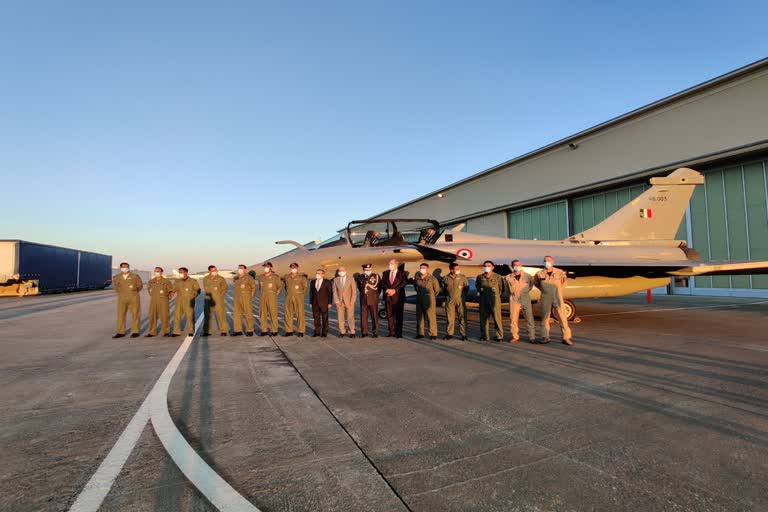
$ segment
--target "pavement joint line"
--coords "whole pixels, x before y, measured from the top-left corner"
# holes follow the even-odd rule
[[[322,399],[317,391],[308,381],[292,360],[272,336],[269,338],[298,375],[343,431],[354,444],[363,456],[396,497],[409,512],[414,512],[403,497],[369,456],[363,449],[358,442],[341,421],[326,402]]]
[[[167,395],[171,381],[176,371],[204,320],[201,314],[195,324],[194,333],[186,337],[156,382],[154,386],[117,441],[80,493],[69,512],[95,512],[99,509],[143,432],[147,422],[151,421],[153,428],[170,457],[186,477],[205,497],[210,503],[223,512],[261,512],[253,504],[248,501],[216,473],[192,448],[174,424],[168,409]]]

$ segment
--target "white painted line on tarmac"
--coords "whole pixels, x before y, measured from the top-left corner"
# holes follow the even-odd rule
[[[670,311],[692,310],[699,309],[724,308],[735,308],[754,305],[768,304],[768,301],[757,301],[755,302],[732,304],[715,304],[699,306],[680,307],[672,308],[661,308],[641,310],[636,310],[624,312],[598,313],[594,314],[576,315],[583,318],[589,317],[610,316],[638,314],[643,314]]]
[[[206,498],[212,504],[222,512],[260,512],[257,508],[242,496],[214,471],[197,453],[189,444],[173,422],[168,410],[167,395],[171,381],[194,337],[187,336],[179,349],[158,380],[149,396],[151,421],[157,435],[168,453],[187,478]],[[199,329],[203,319],[202,314],[195,326],[195,332]]]
[[[177,429],[170,416],[167,403],[167,395],[171,380],[194,339],[194,334],[186,337],[142,404],[104,460],[80,493],[69,512],[96,512],[100,507],[139,439],[147,423],[151,420],[156,433],[168,453],[180,469],[190,481],[209,501],[221,511],[246,512],[261,512],[236,491],[203,461]],[[205,318],[201,313],[194,327],[194,333],[198,331]]]

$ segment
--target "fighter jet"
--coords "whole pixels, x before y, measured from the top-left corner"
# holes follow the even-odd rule
[[[697,252],[675,237],[695,187],[705,182],[703,176],[695,170],[681,167],[665,177],[650,178],[651,187],[598,225],[562,240],[519,240],[461,232],[462,226],[443,230],[437,221],[426,219],[371,219],[351,221],[344,232],[324,242],[307,245],[288,240],[275,243],[295,245],[293,249],[270,260],[278,273],[287,272],[291,262],[296,262],[309,273],[321,267],[332,277],[339,266],[345,266],[350,273],[359,271],[362,264],[371,263],[377,273],[383,272],[392,258],[398,260],[402,269],[414,274],[421,262],[429,261],[436,275],[447,273],[449,262],[458,261],[466,275],[471,277],[481,273],[483,261],[493,260],[497,272],[503,275],[511,272],[511,261],[519,259],[527,273],[533,274],[543,267],[543,257],[548,254],[554,258],[556,266],[565,270],[570,278],[565,290],[566,314],[572,318],[576,312],[573,299],[621,296],[668,285],[673,276],[694,276],[732,274],[768,274],[768,261],[702,261]],[[532,299],[538,299],[538,290],[533,290]],[[262,272],[259,264],[252,269]]]

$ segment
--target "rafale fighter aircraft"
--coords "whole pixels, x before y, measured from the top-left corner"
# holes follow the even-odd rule
[[[295,261],[308,273],[322,267],[331,278],[339,266],[345,266],[350,273],[359,272],[362,264],[371,263],[375,272],[382,272],[390,259],[395,258],[413,275],[422,261],[429,262],[437,276],[447,273],[449,263],[459,261],[465,275],[473,277],[481,273],[484,259],[494,261],[496,273],[511,273],[510,263],[517,258],[523,263],[525,271],[532,274],[542,268],[544,255],[552,255],[556,266],[568,272],[569,280],[565,290],[566,312],[571,318],[576,314],[572,299],[620,296],[667,285],[672,277],[730,274],[768,274],[768,261],[702,261],[694,249],[674,238],[696,185],[704,183],[703,175],[691,169],[679,168],[666,177],[651,178],[652,187],[596,226],[563,240],[552,241],[511,239],[461,232],[462,225],[454,229],[442,229],[437,221],[421,219],[372,219],[350,222],[345,232],[325,242],[303,245],[293,241],[275,242],[279,244],[293,244],[295,248],[270,260],[278,274],[288,271],[290,263]],[[538,290],[533,290],[532,299],[538,299]],[[259,264],[251,268],[261,271]]]

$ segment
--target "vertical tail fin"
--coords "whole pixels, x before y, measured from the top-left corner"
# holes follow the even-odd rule
[[[673,240],[685,213],[695,186],[704,183],[704,177],[696,171],[688,168],[680,168],[665,177],[651,178],[650,182],[652,187],[597,225],[571,237],[570,240],[598,240],[602,241],[619,240]]]

